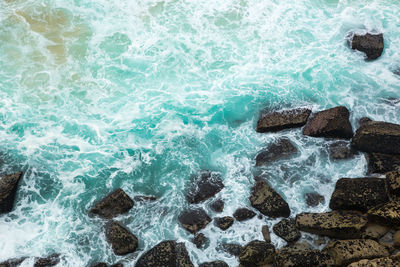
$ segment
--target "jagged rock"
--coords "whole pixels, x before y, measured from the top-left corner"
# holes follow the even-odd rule
[[[255,186],[252,189],[252,193],[250,199],[251,205],[256,209],[266,216],[274,218],[281,217],[290,217],[290,211],[288,203],[265,181],[257,177]]]
[[[347,108],[343,106],[339,106],[330,109],[318,112],[311,116],[307,123],[303,129],[303,134],[308,136],[317,137],[337,138],[350,139],[353,135],[353,131],[349,119],[350,114]]]
[[[367,161],[368,169],[368,173],[371,174],[376,173],[383,174],[387,172],[398,170],[400,170],[400,155],[393,155],[378,153],[369,153],[365,155]]]
[[[210,204],[210,208],[215,212],[218,212],[219,213],[223,211],[224,207],[224,201],[222,199],[218,199],[214,201]]]
[[[97,262],[99,263],[92,264],[91,267],[108,267],[108,264],[103,262]]]
[[[386,247],[373,240],[369,239],[352,239],[350,240],[340,240],[334,241],[328,244],[323,250],[325,252],[329,254],[333,258],[335,265],[341,266],[345,266],[353,262],[358,261],[362,259],[371,259],[390,256]]]
[[[229,216],[224,216],[226,217],[220,217],[214,218],[215,225],[221,229],[222,230],[226,230],[232,226],[234,222],[234,220],[233,218]]]
[[[386,257],[382,258],[379,258],[370,260],[366,259],[355,262],[347,266],[350,267],[396,267],[400,266],[400,258],[398,257]]]
[[[53,266],[57,265],[60,261],[60,254],[55,253],[47,257],[43,258],[36,258],[34,263],[34,267],[46,267]]]
[[[400,202],[398,201],[391,201],[381,206],[370,209],[367,213],[370,220],[376,222],[386,225],[393,226],[400,226]]]
[[[227,243],[223,243],[222,246],[222,250],[226,252],[231,255],[235,256],[239,256],[241,251],[243,247],[241,245],[237,244]]]
[[[188,202],[194,204],[199,203],[207,199],[212,197],[223,189],[224,185],[220,174],[216,172],[205,171],[201,171],[199,175],[191,185],[188,190],[186,194],[186,198]]]
[[[333,210],[356,210],[364,212],[374,207],[385,203],[389,201],[386,191],[385,184],[385,179],[368,177],[366,178],[342,178],[337,181],[334,191],[331,198],[329,207]]]
[[[96,204],[94,206],[89,212],[89,213],[97,215],[102,218],[109,219],[117,216],[124,213],[128,212],[134,205],[134,201],[120,188],[118,188]]]
[[[251,267],[260,266],[274,262],[275,250],[273,245],[269,243],[262,241],[254,240],[256,241],[252,241],[243,247],[241,251],[239,257],[239,263],[245,267]]]
[[[359,124],[360,128],[361,126],[366,124],[372,121],[373,121],[373,120],[367,117],[363,117],[359,119]]]
[[[188,231],[193,234],[195,234],[202,229],[204,229],[207,225],[207,224],[211,222],[211,219],[204,210],[200,208],[195,208],[197,209],[190,209],[183,211],[180,215],[178,219],[182,226],[184,228]]]
[[[256,213],[246,208],[240,208],[236,210],[233,215],[234,218],[239,221],[243,221],[248,220],[256,216]]]
[[[314,207],[319,205],[320,204],[325,202],[325,197],[315,192],[305,193],[306,204],[311,207]]]
[[[338,141],[329,145],[329,154],[331,159],[336,160],[348,159],[353,157],[356,155],[356,151],[352,148],[349,142],[343,141]]]
[[[382,237],[387,233],[390,231],[390,227],[383,225],[371,222],[369,222],[366,226],[364,233],[363,232],[362,238],[369,239],[379,240]]]
[[[107,224],[106,229],[106,238],[108,242],[112,245],[113,250],[116,255],[125,255],[133,252],[137,250],[138,244],[138,238],[134,235],[127,229],[115,221],[112,222]]]
[[[388,192],[392,197],[399,197],[400,195],[400,171],[394,171],[386,173],[386,184]]]
[[[357,149],[364,152],[374,153],[393,154],[400,154],[400,125],[386,122],[377,121],[373,121],[363,125],[358,128],[354,137],[352,140],[352,146]]]
[[[208,238],[202,233],[197,234],[195,237],[194,237],[192,241],[196,246],[198,249],[199,247],[199,249],[204,247],[208,241]]]
[[[367,33],[365,34],[360,35],[358,34],[354,34],[351,40],[351,47],[353,50],[357,50],[365,53],[367,58],[367,59],[371,60],[376,59],[381,56],[382,53],[384,48],[384,42],[383,35],[382,33],[378,34],[373,34]]]
[[[289,139],[285,138],[281,138],[276,142],[271,144],[266,148],[260,151],[256,157],[256,166],[261,166],[266,165],[278,160],[290,158],[291,156],[295,155],[298,151],[296,147]]]
[[[223,261],[215,261],[213,262],[208,262],[200,264],[199,267],[229,267],[229,265]]]
[[[330,212],[320,213],[302,213],[296,216],[296,225],[299,230],[319,235],[332,237],[333,238],[343,239],[360,238],[366,226],[367,222],[366,216],[358,213],[353,212],[335,211]]]
[[[135,196],[134,199],[134,201],[139,202],[152,202],[157,200],[158,199],[154,196]]]
[[[269,228],[267,225],[263,225],[265,226],[262,226],[262,231],[261,229],[263,237],[266,242],[270,243],[271,241],[270,233]]]
[[[277,253],[275,266],[284,267],[310,267],[329,266],[333,266],[333,261],[330,255],[326,253],[322,252],[318,250],[302,250],[290,248],[282,248]]]
[[[273,226],[273,230],[276,235],[284,239],[286,242],[291,243],[296,241],[301,238],[301,234],[299,230],[298,230],[294,221],[295,220],[282,219],[282,220]]]
[[[311,109],[301,108],[297,108],[299,109],[286,110],[274,112],[265,112],[261,113],[258,121],[256,131],[261,133],[279,131],[285,129],[291,128],[300,127],[306,124],[308,118],[311,113]]]
[[[5,175],[0,178],[0,214],[9,212],[13,209],[18,186],[18,184],[22,176],[22,172],[18,172],[10,175]]]
[[[27,257],[24,257],[20,258],[10,259],[6,261],[0,263],[0,267],[16,267],[18,266],[27,259]]]

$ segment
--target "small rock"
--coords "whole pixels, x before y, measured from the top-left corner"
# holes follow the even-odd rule
[[[18,172],[10,175],[5,175],[1,177],[0,178],[0,214],[9,212],[13,209],[14,205],[15,197],[17,192],[18,184],[22,176],[22,172]]]
[[[333,266],[333,261],[330,255],[327,254],[318,250],[301,250],[290,248],[283,248],[278,251],[276,258],[276,266],[283,267],[309,267],[328,266]]]
[[[298,151],[295,145],[287,138],[280,138],[277,142],[273,143],[267,147],[267,148],[260,151],[256,157],[256,166],[261,166],[269,164],[275,161],[289,158],[296,154]]]
[[[262,241],[254,240],[256,241],[252,241],[243,247],[240,253],[239,258],[240,264],[246,267],[251,267],[260,266],[274,262],[275,250],[273,245],[269,243]]]
[[[88,213],[99,215],[98,216],[105,219],[110,219],[124,213],[128,212],[134,205],[133,200],[120,188],[118,188],[96,204],[94,206]]]
[[[393,237],[393,244],[395,248],[400,249],[400,230],[399,230],[397,231],[396,231]]]
[[[152,202],[157,200],[158,199],[154,196],[135,196],[134,199],[134,201],[139,202]]]
[[[398,170],[400,170],[400,155],[393,155],[377,153],[369,153],[365,155],[367,161],[368,169],[368,173],[371,174],[376,173],[383,174],[387,172]]]
[[[233,215],[234,218],[239,221],[243,221],[248,220],[256,216],[256,213],[246,208],[240,208],[236,210]]]
[[[311,113],[311,110],[303,108],[297,108],[299,109],[286,110],[274,112],[269,112],[260,114],[260,117],[257,123],[256,131],[261,133],[268,132],[272,132],[279,131],[285,129],[291,128],[300,127],[306,124],[308,118]]]
[[[343,141],[338,141],[329,145],[329,154],[331,159],[336,160],[348,159],[353,157],[356,155],[356,151],[352,148],[349,142]]]
[[[348,139],[352,138],[353,132],[349,119],[350,114],[348,109],[342,106],[338,106],[333,108],[316,113],[309,119],[307,123],[303,129],[303,134],[308,136],[317,137],[337,138]]]
[[[197,234],[195,237],[194,237],[192,241],[196,246],[196,247],[200,249],[201,248],[205,247],[206,243],[208,242],[208,238],[202,233]]]
[[[229,216],[224,216],[226,217],[218,217],[214,218],[215,225],[221,229],[222,230],[226,230],[232,226],[234,221],[234,219],[233,218]]]
[[[315,192],[305,193],[306,204],[311,207],[314,207],[320,205],[320,204],[325,202],[325,197]]]
[[[189,188],[186,194],[186,198],[189,203],[196,204],[201,202],[207,199],[212,197],[223,189],[224,186],[222,182],[221,176],[219,173],[207,171],[201,171],[198,176]]]
[[[301,235],[300,231],[298,230],[294,221],[295,220],[282,219],[282,220],[273,226],[273,230],[276,235],[282,238],[287,242],[292,243],[300,239]]]
[[[388,192],[392,197],[399,197],[400,195],[400,171],[394,171],[386,173],[386,184]]]
[[[204,210],[200,208],[195,208],[197,209],[191,209],[183,211],[180,215],[178,219],[182,226],[184,228],[191,233],[194,234],[203,229],[207,226],[207,224],[211,222],[211,218],[208,216]]]
[[[222,199],[218,199],[214,201],[210,204],[210,208],[215,212],[218,212],[219,213],[223,211],[224,207],[224,201]]]
[[[362,238],[367,239],[371,239],[378,240],[391,230],[390,229],[390,228],[386,226],[375,223],[369,222],[366,226],[364,234],[363,233]]]
[[[367,213],[368,217],[371,221],[380,223],[385,225],[394,226],[400,226],[400,202],[398,201],[391,201],[381,206],[370,209]]]
[[[223,251],[224,251],[231,255],[235,256],[239,256],[242,249],[242,246],[238,244],[227,243],[223,243],[222,246]]]
[[[383,35],[382,33],[378,34],[373,34],[368,33],[360,35],[358,34],[354,34],[352,39],[351,42],[351,47],[353,50],[357,50],[365,53],[367,58],[367,59],[372,60],[376,59],[381,56],[382,53],[384,48],[384,42]]]
[[[271,240],[270,233],[269,229],[267,225],[263,225],[265,226],[262,226],[262,234],[264,238],[264,239],[267,243],[271,243]]]
[[[216,261],[212,262],[208,262],[200,264],[199,267],[228,267],[230,266],[226,263],[222,261]]]
[[[53,266],[57,265],[60,261],[60,254],[55,253],[45,258],[36,258],[35,260],[34,267],[46,267]]]
[[[138,247],[138,240],[135,235],[134,235],[128,230],[117,222],[113,220],[113,222],[107,224],[106,229],[106,238],[108,242],[112,245],[113,250],[116,255],[125,255],[134,252]]]

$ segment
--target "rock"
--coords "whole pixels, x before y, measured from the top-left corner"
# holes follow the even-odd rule
[[[377,173],[384,174],[384,173],[396,170],[400,170],[400,155],[393,155],[377,153],[369,153],[364,157],[366,157],[368,168],[368,173],[372,174],[373,173]]]
[[[400,230],[396,231],[393,237],[393,244],[395,248],[399,249],[400,247]]]
[[[349,119],[350,114],[347,108],[343,106],[339,106],[333,108],[315,113],[308,121],[303,130],[303,134],[308,136],[315,137],[340,138],[345,139],[350,139],[353,135],[353,131]]]
[[[18,266],[28,258],[26,257],[21,257],[23,258],[18,258],[10,259],[6,261],[0,263],[0,267],[16,267]]]
[[[400,102],[400,98],[390,97],[391,98],[383,99],[382,98],[382,102],[391,106],[397,106]]]
[[[276,266],[283,267],[310,267],[329,266],[333,266],[333,261],[330,255],[326,253],[322,252],[318,250],[301,250],[290,248],[283,248],[278,251],[276,258]]]
[[[400,197],[400,171],[394,171],[386,173],[386,184],[388,192],[392,197]]]
[[[123,267],[125,266],[121,263],[117,263],[110,266],[111,267]]]
[[[95,263],[90,266],[92,267],[108,267],[108,264],[103,262],[97,262],[99,263]]]
[[[232,226],[234,221],[234,219],[233,218],[229,216],[224,216],[226,217],[218,217],[214,218],[215,225],[221,229],[222,230],[226,230]]]
[[[260,133],[280,131],[281,130],[291,128],[300,127],[306,124],[308,118],[311,113],[311,109],[301,108],[297,108],[299,109],[285,110],[281,111],[264,113],[260,114],[260,117],[257,123],[256,131]]]
[[[238,244],[225,243],[223,244],[222,245],[222,249],[229,254],[235,256],[239,256],[242,249],[242,246]]]
[[[106,229],[106,236],[107,242],[111,244],[114,252],[117,255],[124,255],[135,252],[138,247],[138,238],[134,235],[127,229],[115,221],[114,221],[107,224]]]
[[[196,246],[196,247],[200,249],[201,248],[205,247],[206,243],[209,241],[207,237],[202,233],[197,234],[195,237],[194,237],[192,241]]]
[[[358,213],[347,211],[331,211],[333,212],[317,213],[302,213],[296,216],[296,225],[299,230],[319,235],[332,237],[333,238],[343,239],[360,238],[366,226],[367,222],[366,216]]]
[[[386,248],[375,241],[370,239],[352,239],[350,240],[340,240],[334,241],[328,244],[323,250],[325,252],[329,254],[333,259],[336,265],[341,266],[345,266],[353,262],[358,261],[362,259],[372,259],[382,257],[386,257],[390,255]]]
[[[243,247],[241,251],[239,257],[239,263],[245,267],[251,267],[260,266],[274,262],[275,250],[273,245],[269,243],[262,241],[254,240],[256,241],[252,241]]]
[[[219,213],[223,211],[224,207],[224,201],[222,199],[218,199],[214,201],[210,204],[210,208],[215,212],[218,212]]]
[[[297,229],[294,220],[282,219],[282,220],[273,226],[273,230],[276,235],[284,239],[287,243],[292,243],[300,239],[301,235],[300,231]]]
[[[368,33],[360,35],[358,34],[354,34],[352,39],[351,42],[351,47],[353,50],[357,50],[365,53],[367,58],[367,59],[372,60],[376,59],[381,56],[382,53],[384,48],[384,42],[383,35],[382,33],[378,34],[373,34]]]
[[[368,217],[371,221],[380,223],[385,225],[394,226],[400,226],[400,202],[398,201],[391,201],[381,206],[370,209],[367,213]]]
[[[263,225],[265,226],[262,226],[262,234],[264,238],[264,240],[268,243],[272,242],[271,241],[270,233],[269,229],[267,225]]]
[[[367,117],[363,117],[359,119],[359,125],[360,127],[372,121],[373,121],[373,120]]]
[[[329,145],[329,154],[331,159],[336,160],[348,159],[353,157],[356,155],[356,151],[352,148],[349,142],[343,141],[338,141]]]
[[[367,239],[371,239],[378,240],[391,230],[390,229],[390,228],[386,226],[370,222],[366,225],[365,231],[362,236],[362,238]]]
[[[152,202],[157,200],[158,199],[154,196],[135,196],[134,199],[134,201],[139,202]]]
[[[267,182],[261,179],[257,178],[256,181],[256,185],[252,189],[252,193],[250,199],[251,205],[256,209],[266,216],[274,218],[281,217],[290,217],[290,211],[288,203],[271,187],[269,186]]]
[[[212,197],[223,189],[224,186],[222,182],[221,176],[218,172],[202,171],[201,172],[189,188],[186,194],[186,198],[189,203],[196,204],[201,202],[207,199]]]
[[[177,243],[176,246],[176,265],[174,266],[181,267],[194,267],[193,263],[192,263],[189,255],[187,251],[184,243]]]
[[[243,221],[248,220],[256,216],[256,213],[246,208],[240,208],[236,210],[233,215],[234,218],[239,221]]]
[[[256,157],[256,166],[261,166],[266,165],[278,160],[285,159],[289,158],[297,153],[298,151],[295,145],[293,145],[291,141],[289,139],[285,138],[280,138],[277,142],[273,143],[267,147],[267,148],[260,151]]]
[[[22,176],[22,172],[18,172],[10,175],[5,175],[0,178],[0,214],[9,212],[13,209],[14,205],[15,197],[17,192],[18,184]]]
[[[301,242],[290,243],[288,244],[283,248],[287,248],[294,249],[303,251],[306,250],[312,250],[312,249],[311,245],[307,242],[305,241],[303,241]]]
[[[324,196],[323,196],[318,193],[315,192],[305,193],[306,204],[311,207],[314,207],[319,205],[320,204],[325,202],[325,200]]]
[[[229,265],[223,261],[215,261],[213,262],[208,262],[200,264],[199,267],[229,267]]]
[[[106,219],[110,219],[124,213],[128,212],[134,205],[133,200],[120,188],[118,188],[96,204],[94,206],[89,212],[89,213],[97,215],[102,218]]]
[[[207,224],[211,222],[211,218],[208,216],[204,210],[200,208],[195,208],[197,209],[190,209],[183,211],[180,215],[178,219],[182,226],[184,228],[191,233],[194,234],[203,229],[207,226]]]
[[[400,154],[400,125],[385,122],[377,121],[373,121],[363,125],[358,128],[354,137],[352,140],[352,146],[357,149],[364,152],[374,153],[393,154]]]
[[[335,189],[332,195],[329,206],[333,210],[356,210],[364,212],[374,207],[385,203],[389,201],[386,191],[385,184],[385,179],[377,178],[370,178],[342,178],[338,180],[336,184]]]
[[[33,266],[36,267],[46,267],[53,266],[57,265],[60,261],[60,254],[55,253],[47,257],[43,258],[36,258]]]
[[[383,258],[379,258],[370,260],[366,259],[355,262],[347,266],[350,267],[391,267],[400,266],[400,260],[399,258],[389,257],[385,257]]]

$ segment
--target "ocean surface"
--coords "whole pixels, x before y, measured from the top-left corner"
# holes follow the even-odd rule
[[[20,184],[14,211],[0,216],[0,261],[21,256],[45,256],[55,252],[63,254],[60,266],[86,266],[96,261],[121,262],[132,267],[139,255],[164,239],[175,239],[185,243],[193,262],[197,264],[205,261],[224,260],[231,266],[237,266],[237,259],[217,249],[222,242],[246,243],[255,239],[262,239],[261,226],[265,224],[272,226],[278,220],[257,219],[241,223],[237,222],[225,233],[211,223],[203,232],[212,240],[206,249],[200,251],[189,241],[193,238],[177,222],[178,214],[188,206],[184,193],[191,176],[203,169],[221,171],[225,187],[218,195],[225,200],[225,211],[220,215],[232,215],[237,207],[250,207],[249,198],[254,174],[263,174],[277,191],[283,194],[294,214],[304,211],[328,211],[329,198],[339,177],[358,177],[366,175],[366,161],[362,155],[343,161],[330,161],[327,151],[329,140],[302,136],[300,128],[269,134],[255,133],[255,126],[260,110],[310,106],[315,111],[340,105],[349,108],[354,130],[360,117],[367,116],[372,119],[400,123],[400,106],[389,99],[400,97],[400,77],[392,72],[400,69],[400,2],[396,0],[217,0],[213,1],[99,0],[1,0],[0,5],[0,170],[2,174],[23,170],[25,174]],[[139,251],[124,257],[115,256],[104,237],[104,220],[87,216],[87,210],[98,200],[119,186],[132,197],[140,195],[154,195],[159,199],[152,203],[137,203],[128,213],[117,218],[139,238]],[[346,35],[353,30],[360,32],[384,32],[385,50],[379,60],[366,62],[362,53],[353,51],[346,45]],[[289,137],[297,146],[300,152],[295,158],[262,168],[254,168],[256,153],[281,136]],[[326,196],[326,203],[312,209],[305,205],[304,194],[313,190]],[[278,247],[286,242],[272,234],[273,243]],[[198,205],[214,216],[207,202]],[[31,258],[20,266],[32,266]]]

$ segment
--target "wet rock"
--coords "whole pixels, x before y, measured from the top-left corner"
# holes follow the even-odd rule
[[[199,267],[229,267],[229,265],[223,261],[214,261],[212,262],[208,262],[200,264]]]
[[[381,56],[382,53],[384,48],[384,42],[383,35],[382,33],[378,34],[373,34],[368,33],[364,34],[354,34],[351,40],[351,47],[353,50],[357,50],[365,53],[368,60],[372,60],[376,59]]]
[[[367,161],[368,169],[368,173],[373,174],[371,173],[376,173],[383,174],[387,172],[398,170],[400,170],[400,155],[393,155],[377,153],[369,153],[365,155]]]
[[[393,244],[395,248],[399,249],[400,247],[400,230],[396,231],[393,237]]]
[[[383,99],[383,101],[384,103],[389,105],[392,106],[397,106],[400,102],[400,98],[396,98],[390,97],[392,98]]]
[[[272,242],[271,241],[270,233],[269,228],[267,225],[263,225],[265,226],[262,226],[262,234],[264,238],[264,240],[268,243]]]
[[[381,206],[370,209],[367,213],[368,217],[371,221],[380,223],[385,225],[394,226],[400,226],[400,202],[398,201],[391,201]]]
[[[374,207],[385,203],[389,201],[386,191],[385,184],[385,179],[377,178],[370,178],[342,178],[337,181],[335,188],[331,198],[329,207],[333,210],[356,210],[364,212]]]
[[[367,222],[366,216],[358,213],[346,211],[331,211],[333,212],[317,213],[302,213],[296,216],[296,225],[299,230],[319,235],[332,237],[333,238],[343,239],[360,238],[366,226]]]
[[[363,117],[359,119],[359,125],[360,127],[372,121],[373,121],[373,120],[367,117]]]
[[[226,230],[232,226],[234,221],[234,219],[233,218],[229,216],[224,216],[226,217],[218,217],[214,218],[215,225],[221,229],[222,230]]]
[[[306,250],[312,250],[312,249],[311,245],[307,242],[305,241],[303,241],[301,242],[290,243],[288,244],[283,248],[287,248],[294,249],[303,251]]]
[[[34,263],[34,267],[46,267],[53,266],[57,265],[60,261],[60,254],[55,253],[47,257],[43,258],[36,258]]]
[[[320,204],[325,202],[325,197],[315,192],[305,193],[306,204],[311,207],[314,207],[320,205]]]
[[[336,265],[341,266],[345,266],[353,262],[358,261],[362,259],[371,259],[390,256],[387,249],[376,241],[369,239],[352,239],[350,240],[340,240],[334,241],[330,243],[325,247],[323,251],[331,255]]]
[[[195,234],[202,229],[204,229],[207,225],[207,224],[211,222],[211,218],[208,216],[204,210],[200,208],[195,208],[197,209],[191,209],[183,211],[180,215],[178,219],[182,226],[184,228],[188,231],[193,234]]]
[[[252,189],[252,193],[250,199],[251,205],[256,209],[266,216],[274,218],[281,217],[290,217],[290,211],[288,203],[265,181],[257,177],[255,186]]]
[[[347,108],[342,106],[338,106],[333,108],[316,113],[309,119],[307,123],[303,129],[303,134],[308,136],[317,137],[337,138],[350,139],[353,135],[353,131],[349,119],[350,114]]]
[[[242,249],[242,246],[238,244],[227,243],[223,243],[222,246],[222,250],[233,256],[239,256]]]
[[[246,208],[240,208],[236,210],[233,215],[234,218],[239,221],[243,221],[248,220],[256,216],[256,213],[251,210],[250,210]]]
[[[282,219],[282,220],[273,226],[273,230],[276,235],[284,239],[286,242],[291,243],[296,241],[301,238],[301,234],[300,232],[297,228],[294,220]]]
[[[0,214],[9,212],[13,209],[14,205],[15,197],[17,192],[18,184],[22,176],[22,172],[18,172],[10,175],[5,175],[0,178]]]
[[[241,251],[239,257],[239,263],[245,267],[251,267],[260,266],[274,262],[275,250],[273,245],[269,243],[262,241],[254,240],[256,241],[252,241],[243,247]]]
[[[222,199],[218,199],[214,201],[210,204],[211,211],[212,209],[214,212],[218,212],[219,213],[223,211],[224,207],[224,201]]]
[[[208,238],[202,233],[197,234],[195,237],[194,237],[192,241],[196,246],[196,247],[200,249],[201,248],[205,247],[206,243],[208,242]]]
[[[392,197],[400,197],[400,171],[394,171],[386,173],[386,184],[388,192]]]
[[[221,176],[218,172],[202,171],[191,185],[188,190],[186,194],[186,198],[188,202],[194,204],[199,203],[207,199],[212,197],[223,189],[224,186],[222,182]]]
[[[270,145],[265,149],[261,150],[256,157],[256,166],[261,166],[269,164],[275,161],[289,158],[296,154],[298,151],[296,147],[289,139],[285,138],[280,138],[278,141]]]
[[[110,266],[111,267],[123,267],[125,266],[121,263],[117,263]]]
[[[20,258],[10,259],[6,261],[0,263],[0,267],[16,267],[18,266],[27,259],[27,257],[24,257]]]
[[[108,242],[112,245],[113,250],[116,255],[125,255],[133,252],[137,250],[138,244],[138,240],[135,235],[134,235],[127,229],[115,221],[107,224],[106,229],[106,238]]]
[[[336,160],[348,159],[353,157],[356,155],[356,151],[352,148],[349,142],[343,141],[338,141],[329,145],[329,154],[331,159]]]
[[[278,251],[276,258],[276,266],[283,267],[308,267],[331,266],[333,265],[333,261],[330,255],[326,253],[322,252],[318,250],[301,250],[290,248],[283,248]]]
[[[379,240],[382,237],[391,230],[390,229],[388,226],[386,226],[371,222],[369,222],[366,226],[365,231],[362,236],[362,238],[369,239]]]
[[[400,154],[400,125],[386,122],[377,121],[373,121],[363,125],[359,128],[358,128],[354,137],[352,140],[352,146],[357,149],[364,152],[374,153],[393,154]]]
[[[306,124],[308,118],[311,113],[311,109],[301,108],[297,108],[299,109],[286,110],[274,112],[263,112],[260,116],[257,125],[256,131],[261,133],[279,131],[285,129],[291,128],[300,127]]]
[[[158,199],[154,196],[135,196],[134,199],[134,201],[139,202],[152,202],[157,200]]]
[[[109,219],[117,216],[124,213],[128,212],[134,205],[133,200],[120,188],[118,188],[96,204],[94,206],[89,212],[89,213],[97,215],[102,218]]]
[[[350,267],[391,267],[400,266],[400,258],[398,257],[386,257],[382,258],[379,258],[370,260],[366,259],[355,262],[347,266]]]
[[[184,243],[177,243],[176,246],[176,265],[174,266],[181,267],[194,267],[193,263],[192,263],[189,255]]]
[[[91,267],[108,267],[108,264],[103,262],[97,262],[99,263],[92,264]]]

